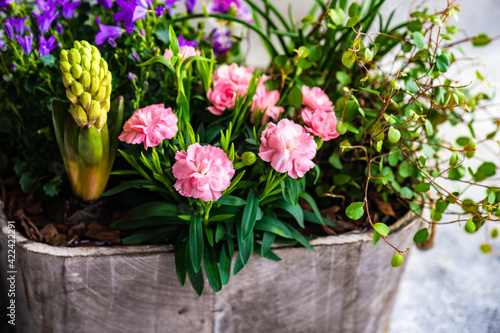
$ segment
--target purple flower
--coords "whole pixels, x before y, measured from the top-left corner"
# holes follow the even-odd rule
[[[4,41],[0,39],[0,51],[2,49],[5,44],[5,42]]]
[[[47,11],[40,15],[36,13],[32,13],[34,17],[36,17],[38,21],[38,26],[39,30],[43,33],[47,33],[49,30],[52,23],[56,18],[58,16],[59,12],[55,11],[51,13],[51,11]]]
[[[182,35],[179,35],[178,39],[178,43],[179,47],[184,46],[191,46],[195,48],[196,48],[199,42],[198,40],[191,41],[187,40],[184,39]]]
[[[71,2],[68,0],[63,0],[61,1],[62,5],[62,14],[65,19],[69,19],[73,17],[74,15],[75,8],[81,6],[81,3],[77,1],[73,2]]]
[[[130,34],[135,27],[133,22],[141,19],[145,17],[147,13],[147,9],[141,6],[138,6],[135,2],[131,1],[117,0],[117,4],[123,9],[112,16],[116,22],[125,21],[125,28],[126,32]]]
[[[155,9],[156,15],[159,19],[160,18],[163,16],[165,9],[166,8],[162,6],[157,6]]]
[[[49,12],[57,8],[59,4],[57,1],[58,0],[35,0],[38,5],[38,9],[42,12]]]
[[[16,34],[23,34],[24,32],[24,26],[25,22],[28,17],[29,16],[26,16],[18,19],[16,18],[10,18],[6,19],[6,22],[10,23],[12,26]]]
[[[3,10],[5,8],[9,8],[12,7],[8,4],[12,1],[10,0],[0,0],[0,10]]]
[[[117,45],[116,44],[113,39],[119,38],[122,34],[122,30],[120,27],[114,26],[108,26],[101,24],[99,19],[100,18],[96,17],[96,20],[99,26],[99,30],[100,30],[97,34],[95,38],[95,41],[97,45],[101,45],[105,42],[107,41],[111,46],[115,47]]]
[[[54,44],[56,39],[55,36],[52,36],[46,40],[44,36],[38,35],[40,47],[39,45],[39,54],[42,56],[48,56],[52,50],[59,46],[60,44],[58,43]]]
[[[56,29],[58,33],[58,34],[62,34],[63,32],[63,28],[61,23],[57,23],[56,28]]]
[[[175,3],[180,1],[182,0],[167,0],[165,1],[165,5],[168,9],[169,8],[173,7]]]
[[[17,66],[13,63],[11,64],[10,65],[10,66],[12,70],[12,71],[16,71],[17,70]]]
[[[187,9],[190,14],[194,13],[194,7],[196,6],[197,0],[186,0],[186,2],[185,4]]]
[[[17,40],[21,46],[25,55],[29,55],[31,53],[32,49],[32,47],[33,35],[21,37],[21,36],[18,35],[16,36]]]
[[[140,6],[144,8],[152,8],[153,3],[152,5],[153,0],[136,0],[134,1],[137,6]]]
[[[113,4],[113,0],[97,0],[97,2],[104,8],[102,9],[108,10],[112,8]]]
[[[137,75],[134,74],[130,72],[128,74],[128,79],[133,82],[137,79]]]
[[[14,38],[14,33],[13,28],[11,24],[12,23],[6,22],[8,23],[5,23],[4,27],[7,37],[11,40],[15,39]]]
[[[205,40],[213,42],[212,48],[216,57],[224,55],[228,53],[234,40],[230,40],[231,31],[228,29],[223,33],[216,28],[214,28],[210,33],[208,37],[205,37]]]
[[[208,3],[206,8],[209,13],[214,13],[227,14],[233,8],[236,12],[236,17],[246,21],[253,24],[252,13],[250,7],[246,4],[239,0],[213,0],[212,2]]]
[[[137,62],[138,60],[139,62],[139,56],[136,51],[132,51],[131,54]]]

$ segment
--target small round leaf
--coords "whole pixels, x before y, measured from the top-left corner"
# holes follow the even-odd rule
[[[395,254],[391,261],[391,263],[392,267],[396,267],[400,266],[403,262],[404,260],[403,256],[399,253],[398,253],[396,254]]]
[[[394,143],[398,142],[401,136],[401,135],[400,131],[394,128],[395,127],[390,127],[390,128],[388,132],[388,136],[390,141]]]
[[[345,212],[348,218],[352,219],[353,220],[357,220],[363,216],[364,214],[364,202],[353,202],[346,208]]]
[[[428,238],[429,234],[429,232],[427,228],[422,228],[424,229],[420,229],[414,236],[413,241],[418,244],[423,242]]]

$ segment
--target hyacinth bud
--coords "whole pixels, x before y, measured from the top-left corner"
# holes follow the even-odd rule
[[[71,85],[74,81],[75,80],[71,74],[72,73],[67,72],[65,73],[64,73],[62,77],[63,81],[63,83],[66,89],[67,88],[71,86]]]
[[[62,72],[69,72],[71,69],[71,65],[70,63],[66,61],[62,61],[60,64],[60,68]]]
[[[67,62],[68,60],[68,51],[66,50],[62,50],[60,53],[60,60],[63,62]]]
[[[84,126],[88,124],[88,118],[86,113],[82,107],[78,105],[79,106],[72,105],[70,109],[71,114],[79,126]]]
[[[91,83],[91,79],[90,74],[86,71],[84,71],[81,76],[80,80],[84,89],[87,90],[90,88]]]
[[[79,101],[81,106],[86,110],[88,111],[90,107],[92,99],[90,93],[86,92],[84,92],[80,97]]]
[[[87,114],[91,122],[95,122],[96,119],[100,116],[101,112],[101,108],[99,102],[95,101],[92,101],[89,109]]]
[[[99,102],[103,100],[106,96],[106,87],[101,85],[98,90],[96,94],[94,96],[94,100],[99,101]]]
[[[62,50],[60,54],[60,68],[62,72],[63,85],[67,88],[66,93],[68,98],[73,105],[71,111],[71,113],[76,122],[81,126],[91,123],[98,122],[101,126],[96,126],[99,130],[105,123],[107,118],[101,114],[108,112],[110,108],[111,82],[112,76],[109,71],[107,62],[102,58],[99,49],[85,41],[75,41],[71,50]],[[85,117],[81,114],[85,112]]]
[[[107,112],[101,112],[100,116],[97,119],[95,123],[95,126],[99,129],[103,127],[106,124],[107,120]]]
[[[84,92],[84,89],[81,83],[77,81],[74,81],[71,86],[71,90],[74,95],[78,97]]]

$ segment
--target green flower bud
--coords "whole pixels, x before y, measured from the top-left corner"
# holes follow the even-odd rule
[[[257,159],[257,157],[255,154],[255,153],[247,151],[248,152],[243,153],[242,158],[242,162],[245,166],[249,166],[255,163]]]
[[[90,61],[92,58],[92,53],[90,48],[82,48],[80,51],[80,52],[83,58],[83,55],[87,56],[89,59]]]
[[[81,106],[77,105],[72,105],[70,109],[71,114],[72,116],[79,126],[84,126],[88,124],[88,120],[87,115]]]
[[[100,81],[98,77],[92,77],[91,81],[92,80],[90,88],[90,93],[95,95],[100,85]]]
[[[107,112],[101,112],[100,116],[97,119],[95,123],[96,128],[99,129],[103,127],[106,124],[107,120]]]
[[[74,81],[71,86],[71,90],[75,96],[79,97],[84,91],[84,89],[81,83],[77,81]]]
[[[78,97],[73,94],[72,92],[69,88],[67,89],[66,90],[66,95],[69,100],[74,104],[77,104],[78,102]]]
[[[111,94],[112,89],[112,85],[110,83],[107,87],[106,85],[106,96],[105,98],[109,99]]]
[[[102,113],[109,112],[110,108],[110,98],[109,98],[105,99],[106,100],[100,102],[101,110],[106,112],[102,112]]]
[[[80,81],[82,84],[84,89],[87,91],[91,84],[91,81],[90,74],[86,71],[84,71],[81,76]]]
[[[88,111],[90,107],[92,99],[92,98],[89,92],[84,92],[80,97],[79,101],[83,108]]]
[[[81,45],[82,49],[87,49],[91,50],[91,46],[89,42],[88,44],[88,41],[84,40],[82,42],[81,40]]]
[[[92,56],[93,60],[94,60],[99,62],[101,58],[101,56],[100,52],[98,48],[92,45],[91,47],[92,49]]]
[[[104,77],[101,82],[101,86],[106,86],[110,84],[111,82],[111,72],[107,72],[107,73]]]
[[[71,69],[71,65],[70,63],[66,61],[62,61],[60,64],[60,68],[62,72],[69,72]]]
[[[91,61],[89,57],[85,55],[82,56],[81,65],[84,71],[90,71],[91,67]]]
[[[60,59],[63,63],[63,61],[66,62],[68,61],[68,51],[66,50],[61,50],[60,55]]]
[[[103,80],[106,73],[103,68],[100,68],[99,73],[99,79],[102,81]]]
[[[69,62],[72,64],[80,64],[81,62],[81,57],[80,53],[77,49],[73,48],[74,49],[71,49],[68,55]]]
[[[79,49],[81,48],[81,44],[80,42],[75,40],[73,44],[74,48]]]
[[[101,113],[101,108],[99,102],[93,100],[87,113],[90,120],[93,121],[99,117]]]
[[[71,66],[71,72],[75,79],[79,79],[81,75],[82,71],[82,67],[78,64],[77,65],[76,63]]]
[[[107,70],[108,72],[108,65],[106,61],[102,58],[101,58],[99,64],[101,69],[102,68],[106,74]]]
[[[72,73],[66,72],[62,74],[62,77],[63,83],[66,89],[67,88],[71,86],[71,85],[75,80],[71,74]]]
[[[100,75],[99,74],[99,65],[97,61],[92,61],[91,66],[90,74],[92,77]]]
[[[106,87],[101,85],[98,90],[97,92],[94,96],[94,100],[101,101],[106,97]]]

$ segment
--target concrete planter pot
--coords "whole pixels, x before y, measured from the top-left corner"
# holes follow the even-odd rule
[[[169,246],[100,247],[74,248],[56,247],[31,241],[16,232],[16,328],[18,333],[55,332],[101,332],[114,333],[141,332],[336,332],[384,332],[388,326],[399,283],[405,267],[392,268],[389,263],[395,251],[383,243],[373,246],[371,232],[365,233],[323,237],[313,241],[315,252],[301,247],[280,247],[273,250],[283,261],[276,262],[254,255],[244,269],[219,293],[213,293],[207,283],[202,297],[198,297],[189,284],[181,288],[175,273],[173,248]],[[412,237],[419,227],[419,219],[408,214],[391,227],[390,241],[397,246],[405,247],[412,243]],[[8,302],[7,253],[8,228],[5,215],[0,210],[0,253],[0,276],[3,287],[2,301]],[[7,304],[1,304],[3,310]]]

